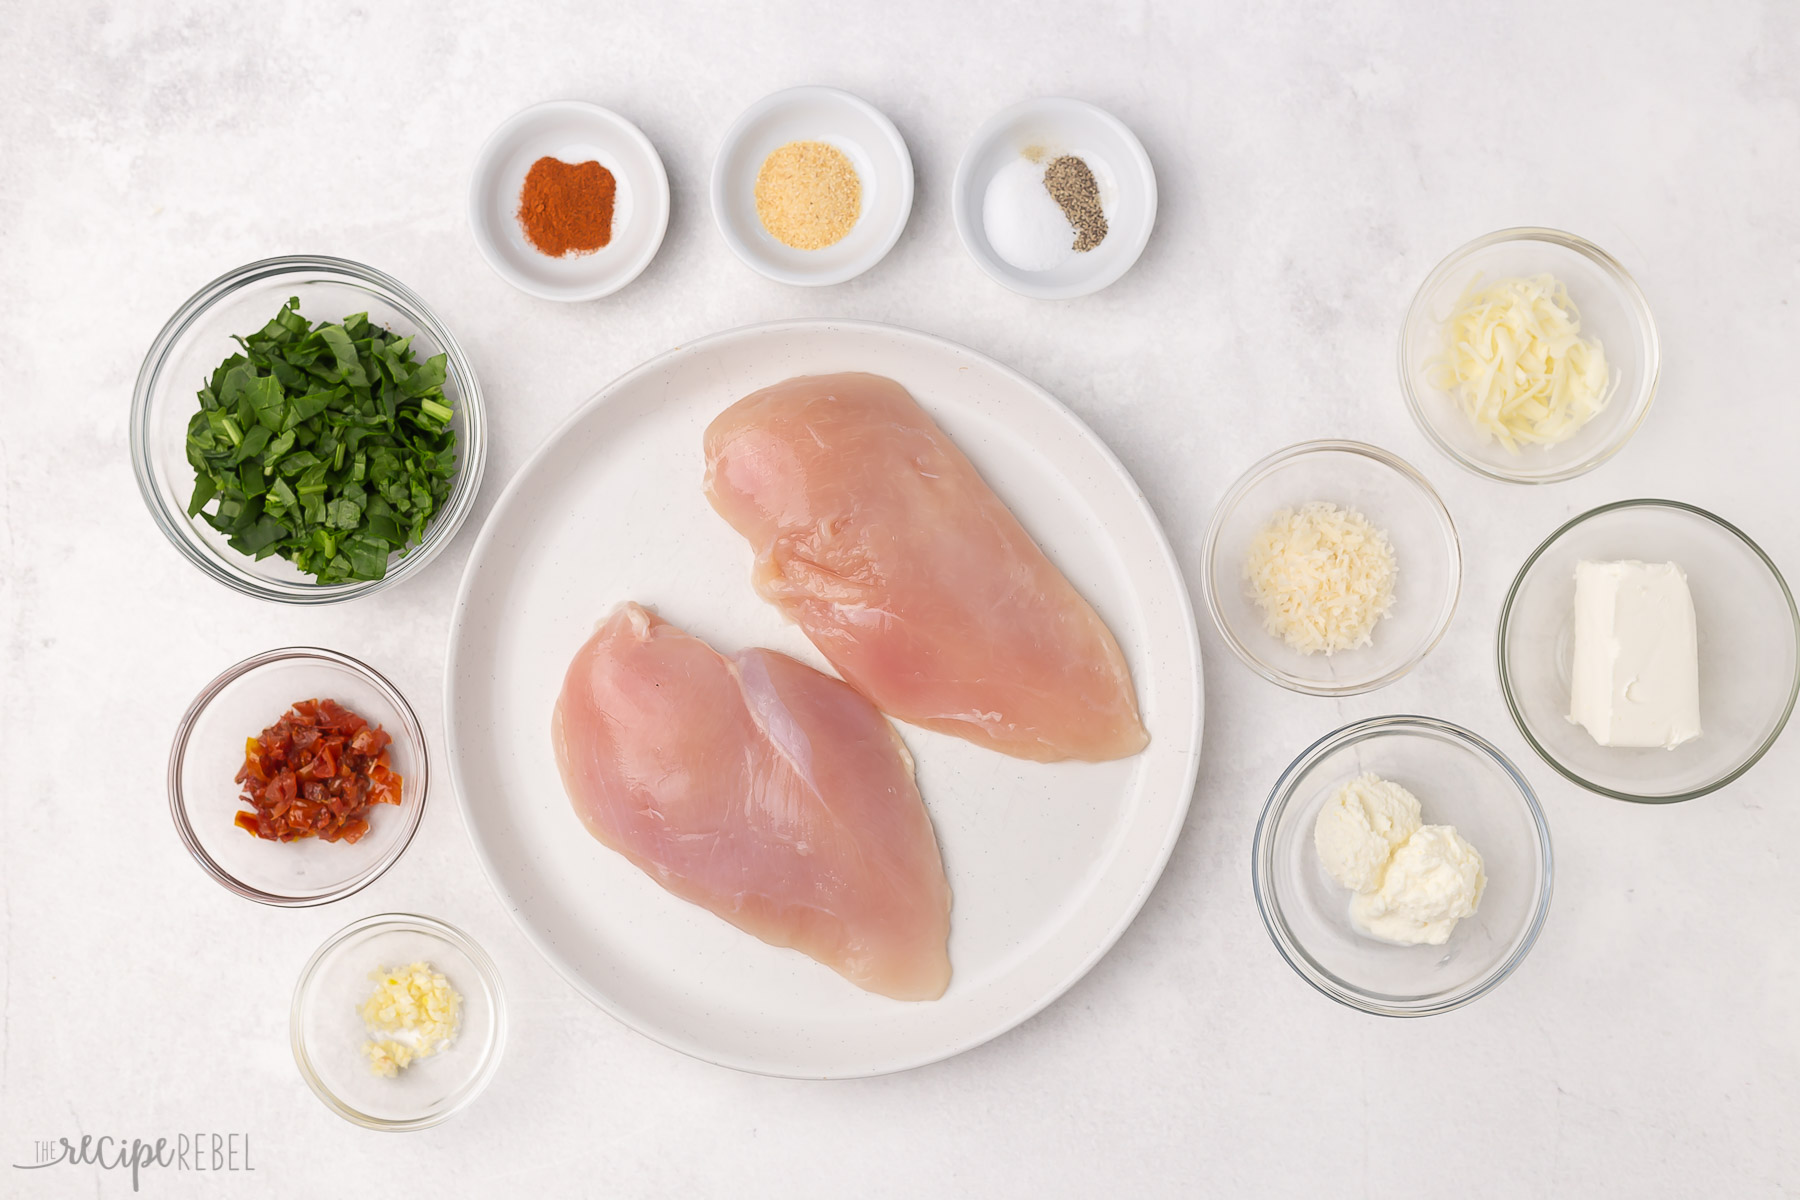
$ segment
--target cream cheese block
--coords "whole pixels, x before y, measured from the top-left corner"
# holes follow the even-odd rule
[[[1601,746],[1674,748],[1701,735],[1696,617],[1686,575],[1677,564],[1632,561],[1580,562],[1575,570],[1574,639],[1569,720],[1583,727]]]

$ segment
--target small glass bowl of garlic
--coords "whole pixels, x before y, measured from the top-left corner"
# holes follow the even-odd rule
[[[1437,265],[1419,287],[1405,319],[1399,342],[1399,380],[1410,413],[1430,441],[1453,460],[1481,476],[1508,482],[1538,484],[1570,479],[1593,469],[1619,451],[1641,424],[1655,395],[1661,362],[1655,322],[1641,290],[1620,263],[1596,245],[1574,234],[1543,228],[1511,228],[1491,233],[1462,246]]]
[[[309,960],[295,989],[290,1024],[292,1048],[302,1076],[327,1107],[351,1122],[371,1129],[399,1131],[427,1128],[442,1122],[471,1103],[492,1078],[504,1048],[507,1021],[504,995],[493,960],[466,934],[442,921],[412,914],[394,913],[365,917],[334,934]]]

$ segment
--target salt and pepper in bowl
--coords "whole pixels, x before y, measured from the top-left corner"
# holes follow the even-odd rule
[[[1120,279],[1138,259],[1154,226],[1157,204],[1155,173],[1140,142],[1122,122],[1094,106],[1072,99],[1046,98],[1026,102],[998,113],[977,131],[958,167],[952,187],[954,220],[965,249],[985,273],[1013,291],[1040,299],[1066,299],[1091,294]]]

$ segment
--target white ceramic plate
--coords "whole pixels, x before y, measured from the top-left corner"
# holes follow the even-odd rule
[[[553,301],[585,301],[609,295],[635,280],[654,258],[664,238],[670,213],[670,191],[665,168],[652,143],[634,124],[608,109],[578,100],[539,103],[514,115],[492,133],[479,154],[470,183],[469,220],[479,251],[497,274],[528,294]],[[612,240],[597,251],[557,258],[544,255],[528,243],[516,217],[526,174],[539,158],[548,156],[570,163],[597,161],[614,175],[616,185]]]
[[[1072,985],[1112,944],[1145,901],[1181,828],[1197,771],[1202,715],[1201,661],[1189,597],[1165,536],[1132,479],[1094,434],[1041,388],[989,358],[925,334],[867,323],[800,321],[723,332],[649,362],[605,388],[546,441],[504,492],[471,554],[453,618],[445,676],[449,767],[477,854],[504,903],[531,941],[583,994],[626,1024],[673,1048],[735,1069],[819,1079],[876,1074],[929,1063],[982,1043],[1023,1021]],[[949,949],[955,977],[942,1000],[911,1004],[865,993],[798,952],[771,947],[669,893],[583,832],[566,798],[550,751],[549,719],[568,661],[601,617],[633,598],[724,650],[764,644],[828,670],[808,640],[750,589],[751,550],[702,497],[702,430],[718,412],[752,390],[799,374],[872,371],[897,379],[934,415],[1113,629],[1132,667],[1152,744],[1134,759],[1106,764],[1031,764],[903,724],[955,896]]]
[[[914,169],[905,143],[892,121],[866,101],[847,92],[822,86],[802,86],[771,94],[747,109],[727,131],[714,162],[709,191],[716,223],[727,244],[741,260],[769,279],[800,286],[830,285],[847,281],[877,264],[897,242],[908,220],[914,196]],[[861,186],[861,212],[851,231],[835,244],[815,250],[798,250],[779,241],[761,225],[753,190],[764,160],[775,150],[793,141],[822,141],[838,149],[850,160]]]

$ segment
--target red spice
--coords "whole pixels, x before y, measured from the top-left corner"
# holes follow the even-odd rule
[[[611,241],[616,193],[616,179],[608,169],[594,161],[570,164],[548,156],[538,159],[528,171],[521,194],[517,218],[528,241],[540,252],[551,257],[589,253],[606,246]]]
[[[356,842],[368,829],[367,811],[373,803],[401,804],[402,778],[390,769],[387,749],[392,737],[333,700],[302,700],[257,738],[247,738],[245,762],[234,778],[244,787],[240,801],[251,805],[255,811],[236,813],[235,824],[262,839],[284,841],[315,836],[329,842]]]

